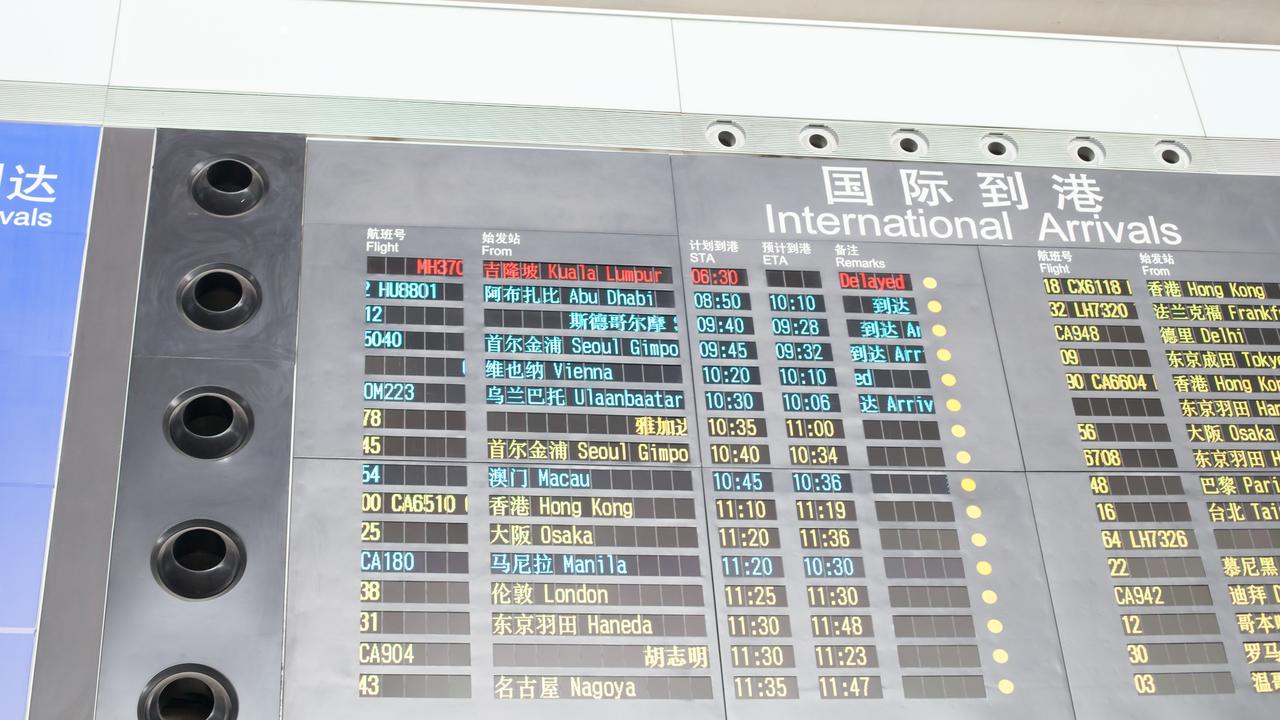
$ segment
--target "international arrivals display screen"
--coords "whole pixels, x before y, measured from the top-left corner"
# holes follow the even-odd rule
[[[749,720],[827,713],[883,718],[1139,718],[1274,717],[1280,699],[1280,181],[1256,178],[1066,169],[572,152],[311,141],[307,158],[289,548],[284,717],[723,718]]]

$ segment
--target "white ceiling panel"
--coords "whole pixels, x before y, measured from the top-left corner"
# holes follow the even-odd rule
[[[1280,51],[1248,50],[1217,48],[1182,48],[1181,52],[1189,79],[1197,100],[1207,135],[1231,138],[1280,138],[1280,93],[1275,89],[1280,78]]]
[[[132,87],[337,96],[668,111],[679,109],[669,22],[663,19],[386,4],[308,2],[304,0],[223,0],[219,2],[176,2],[172,0],[125,0],[111,84]]]
[[[1167,46],[1019,37],[768,24],[676,20],[675,31],[683,108],[685,112],[866,120],[873,121],[1196,135],[1203,131],[1175,47]]]
[[[105,85],[108,79],[119,0],[39,0],[28,2],[4,0],[0,5],[0,80],[32,82]]]

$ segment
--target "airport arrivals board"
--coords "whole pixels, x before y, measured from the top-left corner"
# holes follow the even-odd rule
[[[288,574],[283,716],[387,719],[414,716],[771,718],[780,713],[866,713],[878,718],[1142,718],[1267,717],[1280,711],[1280,181],[1274,179],[1018,167],[526,150],[310,141],[307,158]]]

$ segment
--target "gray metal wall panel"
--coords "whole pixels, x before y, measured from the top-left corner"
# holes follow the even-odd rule
[[[408,226],[513,228],[567,232],[611,232],[637,234],[675,234],[675,217],[669,160],[665,155],[438,146],[408,144],[312,142],[308,154],[306,217],[307,223],[368,224]],[[394,194],[375,190],[388,187],[398,189]]]
[[[107,129],[103,133],[96,197],[90,228],[54,508],[29,713],[30,720],[91,720],[96,686],[126,389],[154,134],[151,130]]]

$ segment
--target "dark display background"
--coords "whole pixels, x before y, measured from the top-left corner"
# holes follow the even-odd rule
[[[1094,215],[1059,206],[1052,176],[1081,171],[836,161],[692,157],[311,141],[308,157],[299,335],[285,660],[285,717],[397,718],[410,713],[652,716],[764,718],[783,712],[866,711],[885,718],[1184,718],[1274,712],[1277,695],[1256,693],[1250,672],[1280,670],[1276,662],[1247,664],[1241,643],[1275,641],[1276,635],[1240,635],[1219,557],[1276,553],[1276,549],[1219,550],[1199,477],[1250,472],[1249,468],[1198,472],[1179,406],[1159,327],[1197,323],[1156,320],[1143,266],[1165,268],[1164,280],[1268,282],[1280,277],[1276,219],[1264,199],[1277,196],[1275,179],[1082,171],[1099,182],[1105,210]],[[529,612],[681,616],[686,635],[495,637],[494,616],[514,609],[494,604],[490,583],[511,581],[678,586],[687,604],[532,606]],[[524,518],[528,524],[658,528],[679,547],[490,545],[491,503],[495,495],[652,500],[692,509],[692,516],[645,518]],[[773,209],[987,217],[1008,211],[1012,238],[981,247],[972,241],[769,235],[765,205]],[[679,575],[502,576],[490,572],[491,552],[574,552],[686,557]],[[687,444],[689,463],[490,460],[494,438]],[[650,388],[683,393],[681,410],[504,406],[486,403],[487,386]],[[486,380],[486,359],[628,363],[680,366],[678,383]],[[559,356],[486,352],[486,333],[676,340],[679,358]],[[495,411],[683,418],[688,434],[676,437],[489,429]],[[1099,475],[1180,476],[1182,495],[1101,500],[1182,503],[1187,516],[1101,523],[1090,478]],[[1151,366],[1083,369],[1151,374],[1157,392],[1068,391],[1059,350],[1072,347],[1145,350]],[[679,332],[649,333],[494,327],[492,309],[675,314]],[[485,283],[671,291],[675,306],[635,308],[485,302]],[[1176,222],[1184,240],[1178,247],[1036,241],[1045,212],[1059,219]],[[565,683],[558,699],[498,699],[495,677],[634,678],[639,690],[675,698],[566,703]],[[1050,318],[1044,277],[1127,278],[1132,295],[1065,299],[1133,302],[1136,317],[1124,320]],[[669,284],[485,278],[485,260],[669,267]],[[380,490],[464,494],[470,505],[463,513],[421,515],[362,513],[362,493]],[[593,469],[596,488],[551,490],[491,488],[489,466]],[[467,571],[395,573],[360,572],[361,550],[466,553]],[[360,386],[368,378],[463,385],[465,403],[366,403]],[[385,257],[461,259],[461,277],[369,274],[369,232],[397,245]],[[837,394],[839,412],[784,411],[781,367],[820,368],[835,384],[798,390]],[[361,543],[361,521],[465,524],[466,541]],[[1216,617],[1218,632],[1137,638],[1125,635],[1122,614],[1191,613]],[[1115,585],[1206,586],[1212,605],[1122,608],[1113,599]],[[398,378],[366,374],[365,355],[463,359],[465,377]],[[461,412],[466,428],[376,431],[362,427],[363,408]],[[1198,546],[1178,551],[1104,550],[1100,530],[1191,529]],[[361,334],[371,328],[461,334],[461,351],[365,350]],[[367,454],[363,436],[452,438],[465,455],[421,459]],[[461,283],[462,300],[365,300],[366,279]],[[447,486],[362,485],[362,464],[450,467]],[[1163,558],[1199,558],[1203,576],[1110,577],[1108,557]],[[360,581],[455,582],[426,603],[360,602]],[[827,202],[822,166],[867,168],[875,206]],[[1172,467],[1088,468],[1082,449],[1142,447],[1172,452]],[[1080,397],[1159,398],[1161,416],[1080,418],[1071,402]],[[1168,442],[1081,442],[1080,421],[1166,425]],[[365,303],[451,309],[454,325],[366,324]],[[975,173],[1017,171],[1029,200],[1023,207],[983,208]],[[1140,326],[1142,341],[1120,344],[1057,341],[1054,322]],[[944,172],[952,202],[907,206],[899,180],[901,168]],[[437,612],[423,632],[361,633],[361,611]],[[600,489],[605,472],[685,473],[692,485],[665,490]],[[1224,656],[1129,664],[1129,645],[1141,642],[1158,654],[1166,643],[1220,645]],[[860,411],[859,393],[922,395],[935,401],[932,413],[870,414]],[[635,666],[644,645],[707,647],[706,667]],[[918,322],[921,337],[892,340],[850,338],[849,319]],[[851,343],[905,344],[922,350],[919,363],[855,363]],[[360,663],[360,643],[416,643],[417,665]],[[727,585],[766,585],[785,591],[786,605],[726,607]],[[815,638],[814,615],[861,615],[870,631],[857,638]],[[857,667],[819,668],[817,645],[856,645],[873,650],[873,660]],[[856,387],[854,378],[871,369],[924,372],[927,387]],[[855,608],[811,608],[805,597],[813,586],[856,586],[863,597]],[[867,438],[865,420],[932,424],[938,438]],[[848,492],[796,493],[792,472],[843,472]],[[914,310],[899,316],[846,311],[845,299],[874,297],[909,298]],[[910,290],[841,289],[840,272],[909,277]],[[857,548],[802,548],[804,528],[857,530]],[[840,420],[843,438],[788,439],[787,420]],[[829,361],[776,360],[775,341],[830,343]],[[762,409],[708,410],[706,391],[758,391]],[[780,648],[786,667],[735,667],[734,646]],[[773,491],[716,488],[715,472],[771,473]],[[755,342],[755,360],[700,358],[701,341]],[[779,547],[722,548],[724,530],[764,527]],[[755,367],[759,385],[708,384],[705,365]],[[830,466],[800,466],[791,445],[840,446],[846,455]],[[852,558],[856,577],[806,577],[806,558]],[[712,437],[710,418],[755,419],[768,436]],[[826,337],[776,336],[774,318],[826,320]],[[771,576],[726,577],[728,556],[774,558]],[[770,311],[770,293],[820,295],[821,312]],[[744,292],[751,310],[696,307],[695,292]],[[717,464],[713,444],[767,447],[769,459]],[[694,285],[694,268],[742,269],[746,280],[738,286]],[[741,638],[732,623],[775,615],[790,633]],[[725,517],[722,502],[770,500],[775,511],[764,518]],[[846,517],[805,518],[797,501],[854,503]],[[771,287],[769,270],[807,271],[822,287]],[[697,317],[752,319],[750,330],[702,333]],[[901,531],[945,539],[932,549],[884,546]],[[908,608],[896,600],[910,588],[934,588],[935,597]],[[901,464],[874,461],[884,447],[910,448]],[[860,693],[824,676],[872,678]],[[519,243],[486,243],[484,234],[519,234]],[[379,675],[379,692],[361,694],[361,677]],[[1276,531],[1280,522],[1257,520],[1237,527]],[[531,647],[596,645],[571,662],[572,650]],[[1215,693],[1166,697],[1186,684]],[[1041,263],[1070,266],[1060,276],[1043,273]],[[1157,693],[1136,691],[1149,672]],[[1276,613],[1280,599],[1247,610]]]

